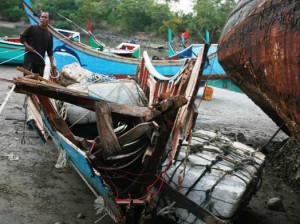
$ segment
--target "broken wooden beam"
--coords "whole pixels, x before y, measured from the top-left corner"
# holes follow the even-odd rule
[[[121,147],[119,143],[116,135],[115,135],[113,126],[112,121],[111,112],[109,106],[109,104],[105,102],[96,102],[95,104],[95,108],[97,124],[98,133],[100,140],[100,145],[103,151],[103,154],[105,157],[121,151]]]

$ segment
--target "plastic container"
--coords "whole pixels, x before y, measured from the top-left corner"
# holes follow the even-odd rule
[[[208,86],[206,86],[205,88],[204,86],[204,91],[203,95],[202,99],[203,97],[203,100],[209,101],[212,100],[213,92],[213,88]]]

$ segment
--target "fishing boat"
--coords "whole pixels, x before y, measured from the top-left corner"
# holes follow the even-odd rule
[[[143,223],[147,216],[156,214],[170,219],[185,221],[188,213],[189,220],[208,221],[212,223],[224,223],[240,211],[248,202],[257,189],[261,176],[264,159],[264,155],[247,146],[231,142],[218,133],[200,132],[193,132],[198,113],[195,103],[209,46],[205,45],[196,59],[187,59],[177,76],[167,77],[158,73],[146,52],[141,63],[141,68],[136,75],[127,80],[123,79],[97,83],[79,83],[71,88],[65,87],[19,68],[21,72],[29,75],[25,77],[17,77],[12,80],[0,80],[14,83],[16,92],[28,94],[28,111],[32,119],[32,123],[39,131],[39,136],[45,140],[50,136],[61,153],[57,166],[64,164],[61,158],[68,158],[75,169],[97,197],[98,207],[103,209],[118,223]],[[93,112],[95,120],[82,123],[76,121],[69,123],[61,102],[75,105]]]
[[[20,41],[20,37],[10,37],[4,36],[6,37],[0,37],[0,62],[1,64],[5,64],[22,65],[24,60],[25,50],[24,46]],[[80,42],[80,34],[79,32],[62,29],[56,29],[57,33],[58,32],[66,38],[68,38],[74,41]]]
[[[192,44],[186,47],[184,44],[180,43],[180,50],[176,50],[176,48],[174,45],[174,37],[173,32],[169,27],[168,32],[168,58],[172,60],[178,60],[188,58],[196,58],[198,54],[204,46],[204,44]],[[218,45],[216,44],[210,44],[210,46],[208,52],[208,60],[206,63],[205,70],[203,74],[206,75],[210,74],[214,76],[225,77],[226,73],[220,64],[217,57],[217,49]],[[211,42],[207,39],[207,43]]]
[[[105,48],[103,51],[107,53],[113,54],[125,57],[140,58],[140,45],[132,43],[129,43],[123,42],[114,48]]]
[[[209,79],[206,80],[206,85],[226,89],[231,91],[242,92],[236,85],[234,85],[220,64],[218,59],[217,52],[218,44],[211,44],[209,49],[208,56],[208,60],[204,71],[204,75],[209,75]],[[177,60],[189,58],[195,58],[201,49],[205,44],[192,44],[188,46],[183,45],[179,40],[180,47],[176,49],[175,44],[176,46],[176,36],[170,28],[168,28],[168,58],[172,60]],[[207,36],[205,41],[209,43],[209,35],[207,31]]]
[[[0,64],[9,64],[18,65],[23,64],[24,56],[24,48],[23,44],[20,43],[20,39],[17,37],[0,37]]]
[[[54,56],[56,60],[57,67],[60,71],[64,65],[70,64],[74,62],[78,62],[83,67],[93,72],[102,74],[111,75],[121,74],[132,75],[136,74],[136,71],[141,61],[141,58],[136,58],[126,57],[110,53],[95,49],[82,43],[75,42],[65,37],[61,34],[55,31],[55,29],[51,26],[49,26],[49,31],[53,34],[54,40]],[[173,75],[177,73],[185,62],[182,60],[157,60],[153,62],[153,63],[158,72],[164,75]],[[32,9],[30,0],[23,0],[22,2],[31,24],[39,24],[39,19],[36,15],[35,11]]]
[[[287,1],[256,0],[252,1],[240,0],[231,13],[219,41],[218,56],[221,64],[236,85],[240,87],[273,121],[287,133],[292,135],[300,142],[300,76],[299,53],[300,45],[299,24],[300,4],[297,0]]]
[[[81,30],[82,31],[89,36],[89,46],[100,51],[106,52],[106,53],[119,55],[125,57],[140,58],[140,46],[139,44],[131,43],[127,43],[123,42],[121,43],[117,46],[113,48],[107,46],[95,36],[92,32],[92,25],[90,20],[88,20],[88,28],[87,30],[79,26],[71,20],[67,18],[59,13],[57,13],[58,15],[67,21],[71,23]]]

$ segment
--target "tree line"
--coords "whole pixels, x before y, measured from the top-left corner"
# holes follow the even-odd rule
[[[205,28],[210,31],[216,30],[213,40],[217,40],[221,30],[230,12],[235,4],[235,0],[194,0],[195,4],[192,13],[185,14],[181,12],[172,12],[169,7],[173,0],[166,0],[162,3],[159,3],[155,0],[50,0],[31,0],[33,7],[38,11],[40,10],[49,11],[52,18],[52,23],[55,27],[69,29],[74,29],[74,25],[58,15],[60,14],[82,27],[87,27],[87,21],[90,20],[94,29],[109,29],[113,31],[121,32],[127,34],[132,34],[138,32],[152,32],[159,35],[166,35],[168,28],[172,28],[173,32],[178,34],[187,29],[191,36],[203,36]],[[20,0],[0,1],[0,12],[2,19],[9,21],[18,21],[22,20],[27,21],[27,19]]]

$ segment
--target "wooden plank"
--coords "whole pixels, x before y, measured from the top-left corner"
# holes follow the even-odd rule
[[[104,156],[108,156],[116,152],[120,152],[121,151],[121,147],[118,141],[117,137],[114,132],[114,129],[112,123],[111,113],[110,108],[108,103],[102,102],[96,102],[95,104],[95,108],[97,124],[98,133],[100,138],[100,145],[103,151]]]
[[[50,99],[44,96],[37,96],[39,101],[40,101],[43,106],[42,109],[45,110],[45,114],[48,118],[50,122],[54,129],[61,133],[73,143],[73,144],[78,145],[76,140],[73,134],[63,118],[62,117],[58,115],[57,111],[53,108],[53,106],[50,101]]]
[[[147,132],[151,130],[156,127],[153,122],[146,122],[138,125],[131,129],[130,130],[119,137],[118,140],[121,146],[122,146],[131,142],[137,139],[143,135]],[[157,128],[158,130],[158,125]]]
[[[27,101],[28,104],[27,109],[29,114],[32,118],[33,120],[33,124],[32,124],[34,128],[43,141],[44,142],[46,142],[48,138],[47,134],[45,131],[45,130],[41,115],[40,114],[40,110],[39,112],[40,107],[36,105],[32,98],[34,96],[32,95],[30,96],[28,96]]]
[[[162,186],[161,193],[167,195],[170,199],[189,211],[190,212],[200,219],[206,223],[213,224],[224,224],[227,222],[225,221],[220,219],[188,198],[184,195],[177,191],[172,188],[169,184],[165,182],[161,183],[162,182],[157,182],[155,187],[160,187],[160,183]]]
[[[106,100],[96,99],[90,98],[87,93],[82,92],[51,84],[47,84],[37,80],[34,80],[21,77],[16,77],[13,82],[16,84],[15,92],[30,94],[28,93],[34,93],[38,95],[43,95],[55,99],[70,103],[87,109],[95,111],[94,104],[96,102],[106,102],[110,107],[112,112],[127,115],[138,117],[146,117],[151,115],[152,111],[147,107],[131,106],[123,105],[115,103],[104,101]]]
[[[17,70],[22,72],[27,75],[26,76],[27,78],[31,78],[36,80],[43,81],[50,84],[56,85],[60,87],[62,87],[62,86],[58,84],[48,80],[42,77],[37,74],[31,72],[22,67],[19,67],[18,65]]]

